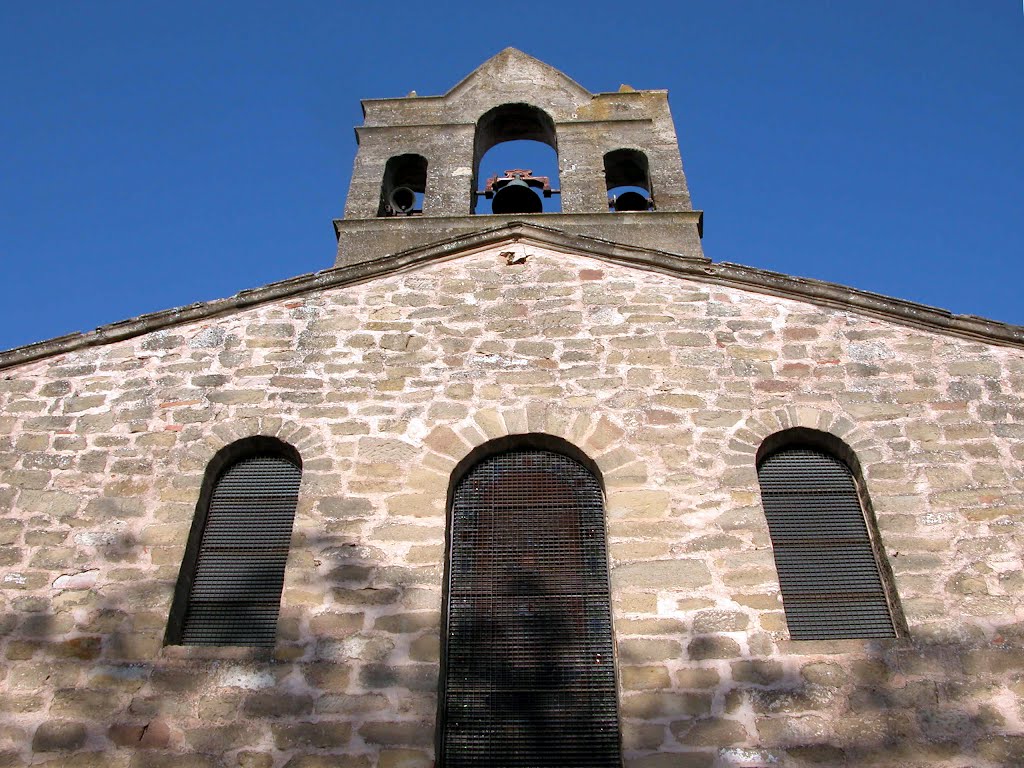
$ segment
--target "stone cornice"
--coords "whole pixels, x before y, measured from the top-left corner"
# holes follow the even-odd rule
[[[152,313],[110,324],[85,333],[75,333],[0,352],[0,370],[51,356],[140,336],[154,331],[224,315],[237,310],[314,291],[357,284],[471,253],[505,242],[530,243],[635,268],[817,305],[980,342],[1024,349],[1024,327],[967,315],[957,315],[941,309],[814,279],[801,278],[725,262],[715,263],[705,257],[687,256],[629,246],[528,223],[514,222],[354,265],[328,269],[241,291],[233,296]]]

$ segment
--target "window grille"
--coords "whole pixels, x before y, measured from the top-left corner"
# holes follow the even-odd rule
[[[788,627],[792,639],[872,638],[896,636],[893,619],[853,476],[844,462],[818,449],[796,447],[779,450],[761,463],[758,470],[761,492],[775,557]]]
[[[187,645],[219,645],[270,646],[274,644],[286,563],[302,470],[280,456],[264,455],[239,460],[220,475],[211,494],[182,627],[181,642]]]
[[[457,484],[452,508],[440,765],[449,768],[498,765],[509,768],[586,766],[592,768],[621,765],[602,492],[595,477],[575,460],[543,450],[515,450],[482,460]]]

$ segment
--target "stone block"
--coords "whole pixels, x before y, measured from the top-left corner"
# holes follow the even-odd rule
[[[710,611],[701,611],[694,616],[694,631],[698,633],[706,633],[740,631],[746,629],[750,621],[746,614],[734,611],[718,610]]]
[[[663,751],[659,753],[639,756],[628,759],[625,764],[627,768],[712,768],[715,764],[716,752],[702,751],[674,752]]]
[[[824,743],[828,744],[832,737],[832,730],[827,719],[816,714],[792,717],[757,717],[756,724],[760,744],[769,747],[790,747]]]
[[[132,756],[129,768],[226,768],[223,760],[219,757],[210,755],[184,754],[169,752],[139,752]]]
[[[742,660],[731,662],[732,677],[735,682],[750,683],[757,685],[772,685],[780,681],[784,675],[784,670],[780,661],[766,660]]]
[[[414,612],[381,616],[375,620],[374,629],[392,633],[415,633],[425,629],[440,629],[440,614],[436,612]]]
[[[682,647],[680,643],[674,640],[664,639],[626,638],[620,637],[618,641],[618,653],[620,660],[636,664],[665,661],[679,659],[682,655]]]
[[[86,688],[65,688],[54,691],[49,713],[62,717],[73,717],[87,719],[107,717],[120,709],[122,704],[120,696],[110,691],[90,690]]]
[[[619,671],[622,687],[627,690],[658,689],[667,689],[672,685],[667,667],[660,665],[637,666],[621,665]]]
[[[85,744],[88,734],[86,725],[81,722],[66,720],[48,720],[39,725],[35,731],[32,740],[32,751],[37,752],[68,751],[78,750]]]
[[[284,768],[370,768],[375,764],[369,755],[363,754],[299,754],[290,758]]]
[[[835,663],[825,662],[813,662],[804,665],[800,671],[801,676],[810,684],[834,687],[842,687],[849,679],[849,675],[845,667]]]
[[[698,588],[710,584],[712,576],[705,563],[699,560],[683,559],[644,562],[617,566],[612,571],[612,591],[625,590],[633,588],[645,588],[669,591]]]
[[[344,636],[362,630],[364,622],[364,614],[356,612],[349,612],[345,613],[327,613],[314,616],[310,618],[310,629],[315,635],[335,637]],[[289,600],[289,604],[295,604],[293,600]]]
[[[116,745],[122,747],[154,749],[163,749],[168,745],[170,737],[170,729],[163,720],[153,720],[148,723],[138,724],[117,723],[110,726],[107,733],[108,738]]]
[[[610,494],[608,500],[608,516],[627,519],[656,519],[665,517],[669,513],[670,497],[668,491],[646,490],[636,490],[634,491],[620,491]]]
[[[438,663],[440,658],[440,638],[434,633],[429,633],[417,638],[410,643],[410,658],[415,661]]]
[[[382,664],[366,664],[360,672],[359,679],[362,685],[369,689],[382,689],[394,687],[417,691],[435,691],[437,686],[438,670],[436,666],[423,664],[390,666]]]
[[[347,722],[320,721],[316,722],[298,722],[274,724],[271,727],[275,745],[279,750],[306,749],[336,749],[347,745],[351,737],[351,724]]]
[[[706,716],[710,714],[712,699],[711,693],[684,692],[680,693],[656,692],[624,694],[621,698],[621,711],[623,717],[629,718],[650,719],[681,717]]]
[[[261,731],[253,723],[245,721],[239,721],[220,725],[202,725],[186,729],[184,733],[185,740],[191,750],[201,753],[217,754],[252,745],[259,742],[262,735]]]
[[[355,717],[370,713],[385,712],[390,706],[387,696],[379,694],[328,694],[319,695],[316,700],[316,710],[318,714],[334,714]]]
[[[630,613],[651,614],[657,612],[657,596],[653,594],[638,592],[622,592],[618,590],[613,590],[612,595],[612,601],[616,608],[616,612]]]
[[[313,709],[313,699],[310,695],[286,693],[278,691],[257,692],[245,698],[242,709],[247,715],[255,717],[285,718],[312,714]]]
[[[739,644],[733,638],[711,635],[695,638],[688,643],[687,651],[688,657],[692,660],[697,661],[709,659],[724,659],[737,658],[741,652]]]
[[[686,720],[672,723],[671,730],[673,735],[679,743],[689,746],[721,747],[747,743],[750,737],[743,725],[738,721],[726,718],[718,717],[693,720]]]
[[[364,723],[358,730],[359,734],[367,743],[388,746],[410,746],[429,747],[433,742],[434,728],[432,723],[412,721],[379,721]]]
[[[689,669],[686,668],[675,671],[673,678],[677,687],[683,689],[704,689],[716,687],[720,681],[720,674],[714,669],[705,669],[699,668]]]
[[[644,751],[659,749],[665,741],[667,728],[663,725],[647,723],[630,720],[621,722],[622,746],[627,752]]]
[[[378,756],[378,768],[430,768],[434,765],[432,752],[408,749],[382,749]]]

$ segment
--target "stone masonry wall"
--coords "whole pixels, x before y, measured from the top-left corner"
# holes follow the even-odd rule
[[[1024,763],[1024,613],[1020,523],[1024,475],[1024,357],[1021,350],[973,342],[801,303],[650,273],[523,244],[510,244],[350,288],[325,291],[0,371],[0,766],[194,766],[408,768],[433,764],[447,493],[451,468],[477,444],[507,434],[542,432],[565,438],[597,462],[605,485],[625,763],[632,768],[805,765],[996,767]],[[764,437],[795,424],[831,432],[853,448],[860,459],[911,636],[891,641],[795,642],[788,638],[753,461]],[[162,647],[167,616],[205,467],[218,448],[255,433],[275,435],[299,449],[304,470],[276,649],[271,651]]]

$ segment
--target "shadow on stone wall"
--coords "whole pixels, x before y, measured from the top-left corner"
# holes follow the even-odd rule
[[[676,744],[668,749],[690,752],[680,763],[663,754],[649,753],[643,739],[660,737],[635,720],[626,729],[640,758],[633,764],[647,768],[667,766],[851,766],[898,766],[905,768],[940,766],[1009,768],[1024,765],[1024,738],[1015,727],[1024,713],[1019,698],[1024,691],[1024,625],[1017,623],[989,643],[898,641],[783,642],[785,652],[770,658],[718,660],[686,668],[685,677],[702,688],[679,693],[623,692],[626,714],[639,714],[666,722]],[[619,664],[642,663],[623,655]]]
[[[432,766],[437,690],[441,578],[436,567],[385,567],[383,554],[335,534],[303,539],[299,557],[310,559],[292,570],[275,649],[162,648],[170,587],[167,581],[134,580],[131,553],[140,545],[124,537],[104,544],[106,587],[86,570],[42,598],[42,584],[20,596],[13,588],[0,624],[6,661],[0,701],[0,766],[48,766],[312,768],[319,766],[408,768]],[[645,768],[696,766],[985,766],[1024,766],[1024,736],[1014,734],[1024,694],[1024,624],[1015,624],[987,643],[979,640],[881,641],[857,645],[785,642],[777,655],[750,659],[706,656],[683,670],[712,670],[715,676],[677,678],[673,689],[633,686],[620,692],[627,765]],[[651,662],[622,653],[618,665],[640,667]]]
[[[440,583],[436,571],[378,566],[372,551],[346,544],[343,537],[324,536],[304,543],[301,552],[315,553],[308,567],[291,569],[305,575],[305,584],[289,584],[274,649],[163,647],[172,582],[132,579],[131,551],[140,545],[124,537],[104,544],[106,586],[91,572],[47,597],[14,597],[0,623],[7,663],[0,701],[0,765],[167,767],[245,766],[249,768],[336,766],[431,765],[436,707],[439,592],[426,607],[426,585]]]

